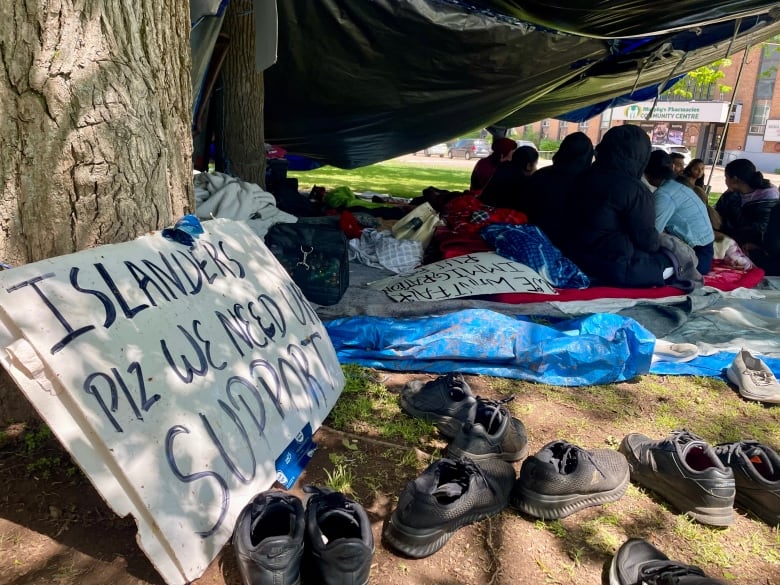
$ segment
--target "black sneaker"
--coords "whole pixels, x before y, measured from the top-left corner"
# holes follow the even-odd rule
[[[363,506],[339,492],[331,492],[311,486],[305,486],[304,491],[312,494],[307,501],[306,514],[306,541],[307,569],[306,582],[327,585],[368,585],[374,549],[373,534],[369,520]]]
[[[476,461],[494,458],[502,459],[506,461],[517,461],[527,456],[528,446],[525,428],[522,422],[512,416],[504,405],[515,397],[511,397],[500,401],[489,400],[478,397],[466,420],[447,447],[447,455],[453,458],[467,457]]]
[[[447,374],[430,381],[414,380],[406,384],[402,390],[400,398],[400,408],[411,416],[423,419],[434,423],[441,433],[448,438],[452,438],[460,428],[475,403],[475,399],[468,384],[461,374]]]
[[[670,560],[665,554],[645,540],[632,537],[619,548],[610,565],[609,580],[609,585],[726,585],[724,581],[707,577],[701,569],[697,567]]]
[[[384,524],[383,537],[386,544],[397,551],[413,558],[423,558],[440,550],[459,528],[498,513],[506,507],[515,476],[514,468],[507,462],[495,459],[477,464],[467,459],[453,460],[444,458],[433,463],[416,479],[408,483],[399,498],[398,504],[392,515]]]
[[[295,496],[282,491],[270,490],[257,495],[246,505],[237,518],[233,539],[233,544],[237,559],[238,568],[244,585],[298,585],[301,581],[301,562],[304,550],[304,510],[301,501]]]
[[[631,480],[663,497],[680,512],[689,516],[701,523],[717,526],[732,525],[734,518],[733,506],[735,495],[735,483],[733,471],[721,463],[714,450],[706,441],[694,434],[684,430],[673,432],[668,438],[655,441],[639,433],[628,434],[621,442],[618,450],[625,455],[631,468]]]
[[[740,507],[753,513],[764,521],[773,526],[780,524],[780,457],[773,449],[756,441],[745,441],[715,446],[715,452],[722,462],[733,470],[736,484],[736,502]]]
[[[597,449],[588,451],[565,441],[555,441],[548,444],[537,453],[524,461],[510,498],[510,505],[529,515],[544,519],[556,519],[565,517],[585,508],[615,501],[621,498],[626,491],[630,478],[629,466],[624,455],[612,449]]]

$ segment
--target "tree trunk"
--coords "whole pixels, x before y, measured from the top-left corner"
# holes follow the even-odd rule
[[[224,112],[223,143],[228,172],[245,180],[265,187],[264,109],[264,88],[262,72],[257,71],[255,64],[255,32],[251,0],[233,0],[228,6],[222,30],[230,37],[230,43],[222,71]]]
[[[154,0],[109,3],[102,0],[3,0],[0,4],[0,184],[0,259],[14,266],[103,244],[127,241],[149,231],[160,229],[193,208],[191,157],[191,95],[188,1],[161,2]],[[0,376],[0,404],[7,403],[9,379]]]

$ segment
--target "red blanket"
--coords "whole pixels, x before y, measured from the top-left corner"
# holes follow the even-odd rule
[[[600,286],[596,286],[585,289],[558,289],[558,295],[547,295],[531,293],[499,293],[482,297],[493,301],[514,304],[555,301],[594,300],[608,298],[655,299],[686,294],[680,289],[670,286],[643,288],[623,288]],[[764,271],[756,267],[746,272],[726,266],[722,260],[715,260],[711,272],[704,276],[704,284],[726,292],[733,290],[739,287],[754,288],[764,277]],[[492,246],[488,245],[477,233],[455,234],[448,230],[441,230],[436,233],[441,256],[448,258],[472,252],[493,250]]]
[[[529,293],[503,293],[486,296],[489,300],[513,304],[554,301],[562,302],[580,300],[589,300],[609,298],[654,299],[685,294],[682,290],[671,286],[644,288],[624,288],[596,286],[585,289],[558,289],[558,295],[545,295]],[[711,286],[725,292],[733,290],[739,287],[754,288],[764,277],[764,271],[759,268],[754,268],[746,272],[727,267],[720,261],[716,260],[712,271],[703,277],[706,286]]]

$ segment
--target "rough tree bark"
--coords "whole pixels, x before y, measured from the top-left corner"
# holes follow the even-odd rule
[[[263,74],[255,68],[255,31],[251,0],[232,0],[228,7],[222,29],[230,38],[230,43],[222,70],[224,110],[224,154],[229,166],[230,173],[246,181],[265,186],[264,109],[264,91]]]
[[[0,260],[18,265],[99,245],[130,240],[146,232],[164,227],[193,207],[191,164],[191,93],[189,35],[189,4],[186,0],[115,2],[100,0],[3,0],[0,4],[0,176]],[[4,372],[0,379],[0,421],[8,412],[12,402],[24,399]]]

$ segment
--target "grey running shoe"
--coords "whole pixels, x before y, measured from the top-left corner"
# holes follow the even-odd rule
[[[715,452],[724,465],[732,469],[735,477],[736,487],[736,502],[738,506],[753,513],[764,521],[773,526],[780,524],[780,457],[773,449],[756,441],[744,441],[735,443],[715,445]]]
[[[433,422],[444,436],[451,439],[457,433],[476,401],[469,386],[461,374],[447,374],[430,381],[415,380],[406,384],[401,393],[400,402],[401,409],[411,416]]]
[[[511,416],[505,404],[515,398],[513,396],[499,401],[489,400],[478,397],[467,418],[447,447],[447,454],[454,458],[467,457],[476,461],[494,458],[502,459],[506,461],[517,461],[527,456],[528,446],[525,428],[521,421]]]
[[[780,384],[765,362],[753,356],[743,348],[736,356],[726,372],[728,379],[737,386],[740,394],[746,399],[770,403],[780,403]]]
[[[308,497],[306,511],[306,582],[324,585],[368,585],[374,549],[373,535],[370,522],[364,509],[360,504],[339,492],[332,492],[312,486],[305,486],[303,490],[314,495]]]
[[[529,515],[544,519],[556,519],[565,517],[585,508],[619,500],[626,491],[630,478],[629,467],[624,455],[612,449],[597,449],[588,451],[565,441],[555,441],[546,445],[537,453],[524,461],[510,498],[510,505]]]
[[[304,551],[304,510],[301,501],[295,496],[282,491],[270,490],[259,494],[252,499],[238,516],[233,537],[233,544],[243,585],[298,585],[301,581],[301,562]]]
[[[515,476],[514,468],[508,462],[492,459],[477,464],[467,459],[453,460],[445,458],[434,462],[416,479],[408,483],[399,498],[398,505],[383,527],[383,541],[396,551],[413,558],[427,557],[442,548],[455,532],[462,527],[500,512],[506,507]]]
[[[619,451],[625,455],[630,465],[631,480],[663,497],[680,512],[689,516],[701,523],[717,526],[732,525],[734,518],[733,507],[735,496],[735,482],[732,470],[724,466],[708,443],[693,433],[685,431],[674,431],[668,438],[656,441],[638,433],[629,434],[620,442]]]
[[[724,581],[707,577],[701,569],[697,567],[670,560],[665,554],[645,540],[632,537],[619,548],[610,565],[609,580],[609,585],[726,585]]]

